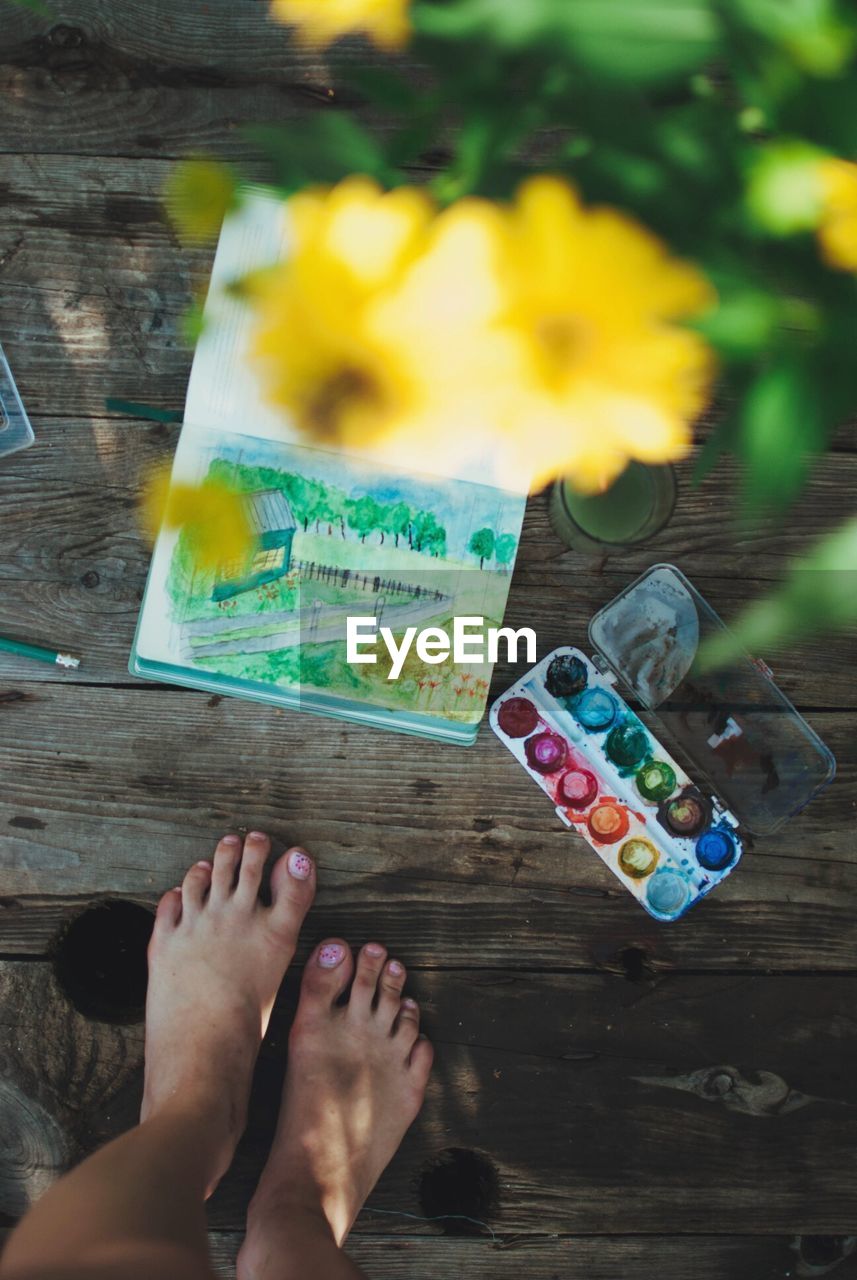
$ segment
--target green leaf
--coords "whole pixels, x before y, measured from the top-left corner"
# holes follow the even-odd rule
[[[748,154],[749,171],[746,192],[746,203],[749,214],[757,226],[775,235],[785,236],[817,227],[822,210],[823,188],[818,165],[824,154],[820,149],[800,139],[779,139],[761,147],[754,147]]]
[[[229,165],[214,160],[185,160],[176,164],[170,171],[164,191],[164,202],[171,221],[181,238],[190,242],[217,239],[224,218],[229,211],[237,206],[240,196],[236,175]]]
[[[740,22],[763,37],[765,41],[780,46],[803,72],[820,77],[837,76],[852,58],[857,40],[857,27],[853,10],[842,8],[833,0],[724,0],[728,11]]]
[[[687,74],[703,66],[718,49],[720,31],[713,4],[674,0],[566,0],[556,7],[563,13],[560,31],[564,30],[566,47],[583,65],[609,79],[649,84]]]
[[[739,451],[747,466],[745,504],[749,512],[784,507],[796,497],[805,482],[815,455],[824,445],[825,433],[818,385],[805,364],[793,353],[784,353],[777,362],[760,374],[746,395],[741,414]]]
[[[739,420],[737,410],[733,405],[716,424],[707,440],[703,444],[696,459],[691,476],[691,482],[696,488],[704,481],[724,455],[730,451],[734,451],[739,432]]]
[[[718,293],[718,305],[694,323],[693,327],[702,334],[720,354],[730,360],[743,360],[755,358],[770,347],[778,329],[780,314],[779,300],[773,293],[752,286],[718,280],[715,274],[713,281]]]
[[[182,317],[180,329],[183,341],[189,348],[194,348],[205,330],[206,324],[204,317],[204,308],[201,302],[195,301],[189,307]]]
[[[382,67],[355,65],[350,61],[343,70],[350,84],[371,102],[384,108],[404,114],[410,113],[416,109],[422,100],[415,86],[404,79],[400,74]]]
[[[434,118],[428,119],[415,116],[400,130],[391,137],[387,146],[388,161],[397,169],[403,166],[415,164],[437,141],[437,126]],[[406,175],[402,174],[402,180],[406,180]]]
[[[857,519],[851,519],[833,533],[822,539],[811,552],[794,563],[783,586],[768,596],[752,604],[726,632],[713,636],[701,646],[698,657],[699,668],[706,672],[727,665],[745,653],[768,654],[815,635],[837,631],[857,623]]]
[[[482,40],[514,50],[539,45],[563,51],[581,66],[608,80],[650,84],[690,73],[705,64],[719,48],[721,29],[713,0],[459,0],[454,4],[433,4],[423,0],[411,10],[415,28],[423,34],[450,40]]]
[[[834,80],[803,80],[798,92],[792,95],[784,105],[780,116],[783,131],[799,134],[827,149],[848,156],[857,153],[857,77],[850,75]]]
[[[402,178],[389,163],[383,148],[376,138],[348,115],[328,110],[295,126],[253,125],[244,128],[245,136],[260,148],[272,164],[278,185],[289,194],[307,185],[335,183],[349,174],[360,173],[375,177],[384,185],[395,185]]]

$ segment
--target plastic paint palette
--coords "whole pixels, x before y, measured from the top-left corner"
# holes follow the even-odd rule
[[[681,571],[669,564],[656,564],[634,581],[590,619],[589,634],[600,667],[575,648],[560,648],[548,656],[494,704],[489,719],[496,733],[552,800],[562,821],[578,830],[650,914],[660,920],[675,920],[733,870],[743,851],[737,828],[756,837],[774,834],[829,784],[836,773],[834,756],[774,682],[768,667],[744,654],[727,668],[708,671],[696,661],[701,646],[728,628]],[[707,789],[694,783],[614,690],[617,678],[679,748]]]
[[[729,874],[743,854],[735,818],[710,794],[704,793],[665,750],[615,690],[615,676],[601,674],[581,651],[569,647],[555,650],[495,702],[489,715],[493,730],[552,801],[562,822],[578,831],[653,918],[674,921]]]

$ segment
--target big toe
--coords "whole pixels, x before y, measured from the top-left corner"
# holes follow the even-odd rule
[[[306,964],[303,975],[298,1015],[329,1012],[352,978],[354,965],[351,949],[342,939],[333,938],[324,941],[315,949]]]
[[[269,923],[283,943],[295,946],[301,926],[312,903],[316,892],[316,869],[313,861],[303,849],[294,847],[285,852],[276,862],[271,873],[271,906],[269,910]]]

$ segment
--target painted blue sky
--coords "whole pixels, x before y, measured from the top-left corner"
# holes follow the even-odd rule
[[[518,539],[525,501],[523,496],[476,483],[396,472],[350,459],[335,453],[245,436],[221,436],[209,458],[224,458],[250,466],[266,466],[316,479],[339,487],[355,498],[368,494],[381,503],[405,502],[414,509],[432,511],[447,533],[447,551],[451,557],[461,558],[467,555],[467,544],[474,531],[486,526],[498,533],[511,532]]]

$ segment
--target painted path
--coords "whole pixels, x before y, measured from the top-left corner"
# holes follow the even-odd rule
[[[283,622],[282,629],[268,635],[229,639],[229,634],[208,644],[186,646],[185,653],[191,658],[274,652],[299,645],[302,639],[313,644],[345,639],[345,618],[355,615],[355,605],[338,606],[306,606],[299,610],[238,618],[205,620],[195,624],[185,624],[185,636],[244,631],[253,626],[267,626],[273,623]],[[380,625],[399,626],[431,620],[451,598],[445,595],[442,599],[419,600],[408,604],[385,606],[379,613],[366,609],[364,616],[377,616]],[[213,632],[205,630],[211,622],[217,624]]]

